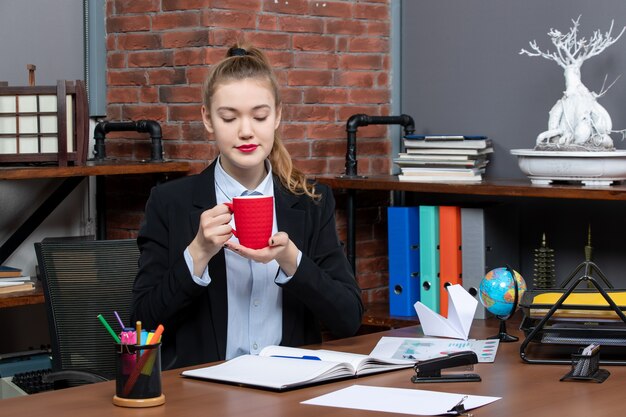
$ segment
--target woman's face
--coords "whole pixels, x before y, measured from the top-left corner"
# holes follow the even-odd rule
[[[242,80],[236,80],[218,85],[212,97],[209,109],[202,107],[202,115],[206,129],[213,134],[221,156],[220,161],[223,167],[231,176],[238,178],[261,174],[265,169],[264,162],[270,153],[274,142],[274,134],[280,123],[281,109],[276,107],[275,100],[269,81],[250,78]]]

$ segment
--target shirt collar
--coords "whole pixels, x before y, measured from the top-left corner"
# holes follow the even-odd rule
[[[227,173],[222,167],[219,157],[215,169],[216,195],[217,203],[219,204],[224,202],[231,201],[233,196],[240,196],[247,189]],[[272,169],[270,161],[266,159],[265,162],[265,167],[268,173],[258,186],[253,190],[247,190],[250,191],[256,191],[267,196],[273,196],[273,184]]]

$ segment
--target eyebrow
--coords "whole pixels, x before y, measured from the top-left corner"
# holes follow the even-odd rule
[[[254,111],[267,108],[267,109],[271,109],[271,106],[266,104],[261,104],[263,105],[259,105],[252,108],[252,111]],[[220,107],[215,110],[218,111],[227,111],[238,112],[238,110],[234,108],[230,107],[227,107],[223,106],[225,107]]]

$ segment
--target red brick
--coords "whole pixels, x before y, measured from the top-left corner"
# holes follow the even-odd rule
[[[181,12],[161,13],[152,17],[152,31],[158,31],[172,29],[179,29],[192,27],[196,27],[200,25],[200,14],[195,11],[191,12]]]
[[[281,135],[283,139],[288,140],[302,140],[305,138],[306,128],[303,124],[289,123],[285,123],[283,118],[283,122],[281,124]]]
[[[375,104],[380,103],[388,103],[390,99],[390,91],[386,89],[355,89],[350,91],[350,101],[358,103],[371,103]]]
[[[229,47],[231,46],[241,39],[241,31],[233,29],[212,28],[209,34],[209,44],[213,46],[224,46]],[[220,56],[225,57],[225,53]]]
[[[205,63],[205,57],[206,53],[204,48],[189,48],[185,49],[177,49],[173,51],[173,59],[174,65],[179,66],[197,65],[201,65]]]
[[[159,0],[116,0],[114,3],[114,14],[144,13],[155,12],[159,11]]]
[[[187,141],[192,141],[205,140],[207,137],[207,132],[205,127],[202,122],[190,122],[181,124],[181,128],[180,139]]]
[[[218,62],[225,58],[227,53],[227,48],[205,48],[204,51],[205,56],[204,61],[205,64],[213,64]]]
[[[376,5],[372,4],[356,3],[354,9],[354,18],[373,20],[378,20],[389,21],[389,7],[386,5]]]
[[[115,87],[110,86],[107,90],[107,103],[137,103],[139,96],[139,88]]]
[[[211,143],[207,142],[205,143],[196,143],[174,144],[166,145],[168,155],[172,158],[186,160],[207,161],[215,157],[215,146]]]
[[[143,103],[157,103],[159,102],[158,97],[158,87],[154,87],[150,86],[152,87],[146,87],[141,89],[140,97],[140,101]]]
[[[304,103],[309,103],[313,104],[320,103],[326,104],[341,103],[348,103],[348,93],[347,89],[335,88],[311,88],[304,91]]]
[[[379,36],[390,37],[390,25],[388,21],[368,21],[366,24],[367,29],[366,32],[369,36]]]
[[[182,84],[186,83],[186,76],[184,68],[159,68],[157,69],[150,69],[146,71],[149,82],[149,84],[154,85],[161,85]]]
[[[329,71],[322,71],[298,70],[294,69],[289,72],[288,79],[288,85],[293,86],[301,85],[308,86],[327,86],[332,85],[332,73]]]
[[[211,0],[211,7],[219,9],[243,10],[254,11],[260,11],[262,8],[262,0],[239,0],[235,1],[231,0]]]
[[[187,83],[192,84],[202,84],[208,75],[209,69],[208,67],[189,67],[186,71],[186,75]]]
[[[375,78],[378,74],[378,72],[352,71],[344,71],[337,74],[336,85],[355,87],[373,87]]]
[[[310,143],[301,140],[299,141],[295,141],[285,142],[285,146],[292,158],[305,158],[311,156],[311,152]]]
[[[140,50],[159,49],[161,46],[161,40],[160,36],[156,34],[140,33],[127,33],[117,35],[117,42],[119,49],[126,50]]]
[[[176,10],[190,10],[206,8],[207,6],[207,0],[161,0],[162,5],[162,9],[167,11]]]
[[[201,102],[201,88],[197,86],[162,86],[159,90],[160,101],[166,103],[197,103]]]
[[[126,59],[127,53],[109,52],[107,55],[107,68],[122,68],[126,67]]]
[[[283,112],[287,116],[289,120],[295,120],[312,122],[313,121],[322,121],[326,122],[335,120],[335,109],[331,106],[313,106],[307,105],[303,106],[291,105],[284,109]]]
[[[345,154],[346,150],[346,139],[342,140],[318,140],[313,143],[312,151],[314,155],[322,155],[326,156],[337,155]]]
[[[122,112],[121,105],[109,104],[107,104],[106,117],[107,120],[118,121],[122,120]]]
[[[108,33],[130,32],[145,31],[150,31],[150,17],[147,15],[134,15],[132,16],[111,16],[106,19],[106,29]]]
[[[349,52],[363,52],[367,53],[382,52],[389,52],[389,43],[386,38],[374,37],[361,37],[349,40]]]
[[[294,55],[294,67],[298,68],[319,69],[334,69],[338,68],[338,56],[334,53],[306,53],[302,52]]]
[[[382,140],[374,140],[362,141],[358,144],[360,155],[383,155],[387,156],[390,152],[390,144],[387,139]]]
[[[352,115],[357,114],[366,114],[372,116],[376,116],[381,115],[379,106],[375,106],[369,105],[371,106],[343,106],[339,108],[338,113],[338,119],[346,122]]]
[[[161,124],[162,132],[162,137],[164,141],[173,140],[180,140],[182,135],[181,132],[182,128],[181,124],[163,123],[165,124]]]
[[[309,15],[309,9],[308,5],[311,0],[292,0],[284,1],[286,0],[276,1],[270,0],[268,1],[264,1],[263,10],[267,12],[282,13],[292,15]]]
[[[296,16],[280,16],[278,19],[278,29],[287,32],[324,33],[324,20],[319,18],[304,17]]]
[[[307,137],[311,139],[334,139],[343,138],[344,142],[347,136],[346,129],[346,123],[326,123],[322,125],[315,124],[311,124],[307,125]]]
[[[317,35],[293,35],[292,41],[294,49],[298,50],[307,51],[335,51],[335,37],[331,36]]]
[[[274,15],[270,15],[262,14],[257,16],[257,29],[259,30],[274,31],[278,30],[278,18]]]
[[[303,103],[303,93],[301,88],[292,88],[283,87],[281,90],[281,96],[283,104],[299,104]],[[283,119],[285,116],[283,113]]]
[[[145,71],[141,70],[108,70],[107,73],[107,85],[146,85],[146,75]]]
[[[201,46],[207,46],[209,39],[209,32],[205,29],[197,30],[174,32],[166,32],[162,34],[162,43],[164,48],[181,48]]]
[[[122,115],[125,120],[133,120],[150,119],[162,122],[166,120],[167,108],[163,105],[124,105],[122,111]]]
[[[169,121],[202,121],[201,112],[201,107],[200,103],[195,105],[169,105]]]
[[[269,60],[272,65],[272,68],[276,71],[279,69],[288,69],[293,67],[294,54],[290,52],[273,50],[267,50],[269,51],[264,51]]]
[[[340,56],[339,63],[340,68],[348,70],[381,70],[383,67],[383,60],[381,55],[372,54],[372,55],[345,54]]]
[[[351,18],[353,15],[353,9],[352,2],[312,1],[309,4],[309,13],[313,15],[330,17],[334,17]]]
[[[289,35],[280,33],[270,33],[256,32],[248,35],[248,42],[259,48],[264,50],[267,49],[272,49],[283,50],[290,49],[291,41]]]
[[[146,52],[134,52],[128,53],[128,68],[137,67],[155,67],[172,66],[173,62],[173,53],[170,51],[150,51]]]
[[[326,23],[326,28],[325,33],[335,35],[343,35],[362,36],[367,33],[367,24],[364,22],[355,20],[339,19],[329,19]]]
[[[325,158],[315,158],[304,159],[294,158],[294,165],[304,173],[310,175],[319,175],[325,173],[327,169],[327,163]]]
[[[212,9],[203,12],[202,15],[201,22],[202,26],[213,27],[243,29],[256,29],[256,13],[242,12],[224,11]]]

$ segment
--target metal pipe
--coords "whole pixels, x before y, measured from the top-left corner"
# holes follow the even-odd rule
[[[151,138],[151,161],[156,162],[163,161],[162,132],[160,124],[153,120],[141,120],[134,122],[112,122],[104,121],[97,124],[94,130],[94,137],[95,141],[94,150],[94,158],[97,160],[104,160],[106,157],[105,145],[104,141],[107,133],[114,131],[135,131],[141,133],[149,133]]]
[[[348,119],[346,127],[347,134],[346,171],[342,178],[353,178],[357,177],[356,138],[358,127],[362,126],[383,124],[392,125],[403,125],[405,135],[413,134],[415,130],[415,126],[413,118],[409,115],[403,114],[399,116],[370,116],[363,114],[354,114]],[[355,275],[356,273],[356,227],[355,223],[356,211],[356,190],[348,190],[347,201],[347,232],[346,255]]]

